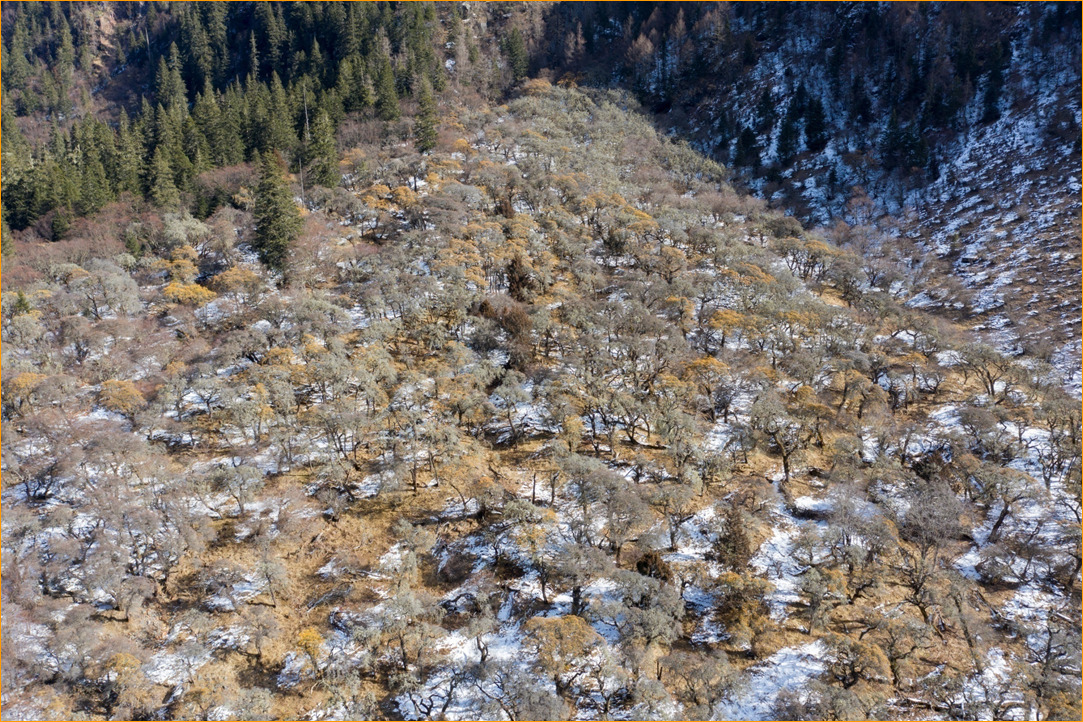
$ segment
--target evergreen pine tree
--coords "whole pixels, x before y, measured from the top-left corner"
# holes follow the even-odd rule
[[[358,107],[363,109],[368,108],[374,108],[376,101],[376,92],[371,77],[366,73],[361,73],[356,85],[357,101]]]
[[[756,168],[760,166],[760,156],[755,134],[751,128],[745,127],[738,137],[735,149],[734,160],[734,165]]]
[[[423,78],[419,85],[417,98],[419,107],[415,125],[415,146],[419,153],[427,153],[435,148],[437,139],[437,110],[431,87],[427,79]]]
[[[886,128],[881,138],[881,160],[885,170],[891,170],[899,166],[902,162],[904,140],[904,134],[899,122],[897,112],[893,110]]]
[[[383,57],[378,62],[378,71],[376,87],[376,111],[379,119],[388,122],[398,120],[401,114],[393,70],[389,59]]]
[[[114,183],[118,193],[129,192],[142,196],[143,184],[145,150],[141,133],[135,131],[131,128],[127,114],[122,111],[119,123],[116,146],[116,155]]]
[[[361,106],[356,95],[357,78],[353,61],[349,56],[339,62],[336,78],[335,89],[343,100],[344,108],[348,111],[359,110]]]
[[[53,217],[50,225],[51,237],[52,242],[57,242],[65,239],[66,235],[70,229],[71,223],[71,216],[66,208],[60,208]]]
[[[32,163],[31,147],[23,135],[5,97],[0,114],[0,147],[2,147],[2,163],[0,163],[0,181],[5,185],[16,182],[28,171]]]
[[[269,97],[266,86],[262,83],[248,84],[243,91],[236,92],[235,97],[241,108],[243,136],[249,160],[259,162],[260,155],[263,151],[272,148],[268,135]]]
[[[87,153],[81,177],[79,214],[90,214],[98,211],[113,199],[112,189],[103,164],[97,151]]]
[[[828,53],[828,72],[833,88],[837,88],[841,72],[846,55],[844,43],[837,43]]]
[[[67,158],[69,149],[68,136],[60,126],[59,119],[53,118],[50,127],[50,137],[49,142],[50,150],[54,158],[59,159]]]
[[[259,81],[260,74],[259,55],[254,32],[250,32],[249,37],[248,72],[248,82],[250,86]]]
[[[4,77],[5,82],[10,88],[24,89],[29,81],[33,71],[32,65],[28,56],[31,49],[28,27],[25,14],[20,12],[15,15],[14,26],[6,53],[10,58]]]
[[[265,57],[265,66],[268,71],[275,72],[281,70],[282,51],[286,41],[287,30],[280,15],[281,7],[274,7],[276,3],[261,3],[256,6],[256,31],[263,40],[266,48]]]
[[[744,571],[752,556],[752,548],[741,513],[736,504],[732,504],[723,519],[723,523],[713,548],[713,556],[722,566],[730,570],[738,572]]]
[[[57,78],[57,74],[46,72],[41,75],[41,100],[43,105],[52,112],[61,116],[66,116],[70,113],[71,103],[68,93],[68,84],[66,80]],[[28,90],[24,95],[24,102],[28,99],[33,97],[33,93]]]
[[[74,68],[75,55],[72,36],[68,22],[64,16],[60,14],[57,32],[59,40],[56,58],[58,76],[65,79],[70,76]]]
[[[734,128],[732,118],[726,110],[722,109],[718,116],[716,123],[716,136],[718,139],[718,151],[724,153],[733,137]]]
[[[529,56],[520,31],[517,27],[513,27],[510,32],[503,40],[502,49],[507,58],[514,80],[518,81],[526,77],[529,67]]]
[[[29,299],[22,290],[19,290],[16,295],[16,300],[11,310],[11,315],[12,317],[28,313],[30,313],[33,309]]]
[[[273,72],[268,99],[267,127],[264,135],[265,141],[264,150],[287,150],[295,147],[297,138],[293,125],[293,117],[288,96],[277,73]]]
[[[308,167],[308,179],[313,183],[327,187],[333,187],[337,186],[341,177],[338,168],[338,158],[334,134],[334,129],[328,113],[324,110],[320,110],[311,126],[311,135],[305,149],[306,163]]]
[[[192,112],[192,117],[199,131],[206,140],[207,148],[210,154],[209,160],[218,165],[227,165],[223,156],[223,147],[221,113],[217,102],[216,95],[208,80],[205,84],[203,93],[197,94]]]
[[[194,86],[204,85],[212,79],[216,69],[215,57],[199,11],[194,5],[183,6],[179,14],[180,31],[188,68],[195,70],[190,77],[194,82]]]
[[[36,221],[47,208],[47,200],[45,190],[47,181],[45,164],[39,164],[21,176],[16,182],[4,183],[3,194],[3,205],[9,215],[12,225],[17,229],[23,229]]]
[[[116,146],[116,136],[113,130],[107,125],[91,117],[83,123],[88,126],[87,130],[90,141],[86,147],[92,148],[96,151],[104,169],[111,193],[115,193],[115,182],[118,156]]]
[[[757,56],[756,49],[750,34],[749,36],[746,36],[742,54],[742,64],[746,67],[750,67],[755,65],[757,61]]]
[[[314,40],[312,48],[308,58],[308,74],[314,78],[322,87],[326,74],[326,68],[324,56],[320,48],[318,41]]]
[[[337,57],[344,58],[358,52],[359,48],[357,37],[350,14],[342,3],[329,3],[327,15],[334,39],[332,46]]]
[[[852,99],[851,116],[855,121],[861,124],[867,123],[871,120],[872,110],[872,102],[859,75],[855,74],[851,94]]]
[[[257,189],[254,212],[256,226],[255,247],[263,262],[270,267],[280,270],[284,268],[290,246],[300,233],[303,222],[298,209],[294,203],[283,173],[283,164],[278,154],[268,150],[261,157],[260,181]]]
[[[296,85],[301,78],[308,64],[307,55],[303,49],[291,54],[288,72],[286,75],[287,79]]]
[[[191,173],[193,177],[213,167],[211,160],[211,153],[209,144],[207,139],[191,116],[185,119],[182,129],[182,140],[185,154],[191,164]]]
[[[904,134],[905,142],[906,165],[908,172],[925,168],[929,161],[929,151],[928,144],[924,136],[916,125],[910,125]]]
[[[321,89],[319,92],[316,105],[318,109],[326,112],[331,122],[332,127],[336,127],[345,117],[345,111],[342,99],[334,87]]]
[[[187,111],[187,100],[184,82],[181,76],[179,54],[176,43],[171,43],[168,63],[164,57],[160,57],[156,77],[156,87],[158,102],[170,110],[182,110]]]
[[[186,114],[179,109],[167,110],[159,103],[155,115],[155,150],[161,150],[163,155],[173,172],[174,184],[179,188],[186,188],[189,182],[196,172],[185,149],[183,128]]]
[[[452,46],[457,46],[461,39],[463,32],[461,17],[457,9],[454,8],[448,13],[449,17],[447,24],[446,38],[448,43],[452,43]]]
[[[929,156],[929,160],[926,168],[927,178],[929,182],[934,182],[939,178],[940,170],[939,161],[935,153],[930,152]]]
[[[757,105],[756,113],[757,121],[757,128],[762,131],[773,126],[776,116],[775,100],[771,90],[767,87],[763,92]]]
[[[803,81],[798,84],[790,110],[798,119],[804,117],[808,109],[809,101],[809,93]]]
[[[46,200],[42,213],[51,208],[64,208],[71,211],[79,201],[79,175],[76,168],[68,161],[66,154],[60,153],[47,158],[44,167],[45,173],[43,190]]]
[[[1,205],[0,208],[0,256],[7,258],[13,255],[14,251],[14,244],[11,236],[11,232],[6,219],[6,213]],[[24,298],[21,293],[20,291],[20,296]]]
[[[999,102],[1003,86],[1002,56],[1000,46],[996,44],[990,58],[990,70],[983,97],[983,113],[982,122],[986,123],[994,121],[1000,118]]]
[[[133,131],[138,132],[141,136],[141,143],[149,152],[157,145],[157,129],[156,114],[154,109],[150,104],[147,98],[144,95],[141,100],[141,104],[140,111],[133,125]]]
[[[179,192],[174,182],[173,171],[161,147],[155,149],[150,167],[148,195],[153,203],[157,206],[168,209],[174,209],[180,204]]]
[[[794,158],[797,148],[798,132],[795,115],[792,108],[787,113],[780,129],[777,147],[777,154],[779,162],[783,167],[787,167],[793,163]]]
[[[509,263],[506,269],[506,274],[508,285],[508,292],[515,300],[525,303],[532,301],[537,290],[537,283],[530,271],[529,267],[521,254],[517,253]]]
[[[827,131],[826,120],[823,105],[819,97],[812,97],[809,103],[806,119],[806,136],[809,149],[816,152],[821,152],[827,145]]]
[[[220,154],[222,165],[232,165],[243,162],[246,156],[245,135],[245,102],[239,90],[239,84],[234,82],[224,94],[219,94],[218,104],[220,108],[219,140],[220,146],[213,147],[212,151]]]
[[[171,79],[170,83],[172,90],[170,98],[176,108],[180,109],[187,113],[187,90],[186,85],[181,73],[181,69],[182,63],[180,57],[179,50],[176,42],[171,42],[169,50],[169,61],[168,63],[171,75]]]

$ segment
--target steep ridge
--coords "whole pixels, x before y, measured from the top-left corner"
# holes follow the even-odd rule
[[[906,275],[917,274],[923,283],[900,292],[982,332],[1002,349],[1056,364],[1070,389],[1079,387],[1080,293],[1081,122],[1079,9],[1071,4],[784,4],[684,5],[632,8],[600,3],[552,9],[557,47],[539,44],[537,65],[552,68],[556,78],[585,64],[580,82],[627,85],[654,111],[660,128],[691,139],[695,147],[732,167],[737,182],[845,246],[848,233],[834,224],[871,225],[890,243],[905,239],[905,248],[885,252]]]

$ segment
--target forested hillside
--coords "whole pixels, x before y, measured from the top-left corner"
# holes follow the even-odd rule
[[[412,102],[424,77],[438,94],[448,82],[493,101],[525,76],[632,91],[664,131],[690,139],[696,149],[731,168],[740,187],[816,227],[831,241],[923,277],[923,290],[905,301],[975,329],[1004,353],[1029,355],[1058,366],[1072,389],[1080,388],[1079,220],[1080,192],[1080,20],[1078,3],[839,4],[795,3],[538,3],[477,6],[444,23],[420,6],[400,18],[387,7],[267,5],[127,8],[102,14],[87,4],[70,17],[57,7],[22,15],[7,11],[5,109],[28,120],[8,122],[5,218],[16,229],[35,224],[38,237],[62,236],[72,215],[94,210],[124,191],[172,200],[165,175],[183,192],[207,189],[194,178],[212,167],[231,166],[269,147],[286,148],[326,182],[328,139],[349,112],[375,107],[383,120],[398,116],[389,90]],[[53,153],[27,177],[31,146],[11,126],[21,126],[42,144],[51,120],[92,115],[117,130],[111,143],[93,122],[68,143],[89,147],[89,158],[61,150],[53,129]],[[205,216],[218,201],[198,193],[195,201]],[[175,105],[191,104],[192,123],[177,115]]]
[[[865,195],[801,210],[768,184],[828,182],[822,159],[850,133],[810,65],[802,116],[778,104],[772,123],[706,147],[696,124],[727,115],[730,129],[743,123],[739,98],[708,89],[757,82],[756,65],[784,45],[789,14],[758,6],[363,3],[13,3],[3,3],[2,706],[4,719],[1073,719],[1080,718],[1081,418],[1071,370],[1055,363],[1072,330],[1046,308],[1025,321],[1054,347],[979,333],[961,281],[944,296],[951,255],[881,212],[902,209],[887,187],[918,189],[909,161],[878,173]],[[975,101],[1011,119],[1014,70],[987,41],[1005,7],[985,5],[992,24],[978,26],[958,108],[925,124],[942,144]],[[854,26],[839,72],[843,89],[901,20],[893,6]],[[1031,44],[1069,61],[1073,5],[1033,9]],[[730,169],[788,121],[797,133],[791,166],[766,149],[746,172]],[[952,8],[914,11],[934,37],[984,14]],[[899,102],[893,132],[912,140],[924,102]],[[869,127],[883,117],[885,75],[868,74]],[[1027,169],[1034,188],[1054,185],[1059,169]],[[1000,63],[1003,86],[990,102],[983,81]],[[1078,99],[1077,85],[1054,79],[1047,92]],[[909,58],[911,32],[887,47]],[[1078,248],[1059,262],[1079,272]],[[1027,345],[1006,355],[989,342]]]
[[[1008,354],[1024,353],[1058,363],[1080,387],[1080,264],[1081,148],[1080,5],[1069,3],[568,3],[555,5],[532,37],[536,68],[596,85],[629,87],[654,114],[660,128],[690,138],[697,149],[729,166],[742,186],[810,225],[822,225],[829,240],[863,254],[874,253],[925,277],[924,292],[907,301],[985,332],[986,338]]]

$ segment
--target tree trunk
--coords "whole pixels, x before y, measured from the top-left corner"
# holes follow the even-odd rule
[[[1001,511],[990,532],[988,539],[988,543],[995,543],[999,536],[999,532],[1002,525],[1010,513],[1010,503],[1005,503]]]

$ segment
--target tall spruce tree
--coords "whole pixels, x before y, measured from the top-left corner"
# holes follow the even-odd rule
[[[161,147],[155,149],[151,163],[148,184],[149,197],[155,205],[168,209],[175,209],[179,204],[179,193],[174,181],[173,170]]]
[[[827,131],[826,120],[822,101],[817,97],[811,97],[806,116],[806,136],[809,149],[816,152],[821,152],[827,145]]]
[[[113,192],[103,164],[96,148],[87,153],[84,162],[81,179],[79,213],[84,214],[90,214],[98,211],[113,199]]]
[[[7,258],[13,255],[14,251],[14,244],[11,236],[11,232],[6,219],[6,214],[2,206],[0,206],[0,256]]]
[[[170,46],[168,63],[164,57],[160,57],[156,77],[156,87],[158,102],[171,110],[182,110],[187,113],[187,102],[185,86],[180,70],[179,52],[175,42]]]
[[[887,170],[891,170],[902,164],[900,160],[905,143],[904,133],[898,119],[897,111],[893,109],[888,123],[880,139],[880,150],[883,167]]]
[[[61,14],[58,19],[59,21],[57,32],[59,39],[59,44],[56,55],[57,71],[58,76],[65,79],[69,78],[73,72],[74,66],[75,54],[72,36],[68,22]]]
[[[31,50],[27,17],[26,13],[17,13],[14,22],[12,32],[6,54],[9,58],[4,79],[9,87],[19,89],[25,88],[33,72],[33,68],[28,55]]]
[[[377,115],[381,120],[389,122],[398,120],[401,114],[393,70],[389,59],[383,56],[378,62],[378,71],[376,87],[376,107]]]
[[[131,129],[127,114],[121,111],[116,147],[114,184],[118,193],[129,192],[142,195],[142,191],[146,148],[143,143],[143,132]]]
[[[276,71],[272,76],[268,101],[268,111],[264,150],[284,150],[294,148],[297,141],[297,136],[292,121],[293,115],[288,95]]]
[[[735,148],[734,159],[734,165],[759,168],[761,162],[759,148],[756,140],[756,136],[751,128],[745,127],[739,135]]]
[[[208,79],[202,93],[197,94],[193,107],[192,116],[198,128],[206,140],[213,162],[220,165],[224,164],[222,151],[221,114],[217,101],[216,95]]]
[[[249,32],[249,39],[248,66],[248,73],[247,75],[249,86],[259,81],[260,73],[259,55],[254,32]]]
[[[306,163],[308,167],[308,179],[313,183],[327,187],[333,187],[337,186],[341,177],[338,168],[338,156],[335,143],[334,130],[329,114],[324,110],[320,110],[311,126],[311,134],[307,141],[305,151]]]
[[[1004,83],[999,50],[994,57],[984,91],[982,123],[992,122],[1000,118],[999,102]]]
[[[70,213],[79,201],[80,182],[78,172],[66,154],[61,153],[45,160],[45,184],[44,189],[47,199],[47,208],[65,208]]]
[[[348,111],[357,110],[362,107],[356,95],[356,91],[358,83],[358,76],[355,72],[355,66],[353,61],[349,56],[339,62],[336,78],[335,90],[343,100],[344,109]]]
[[[437,135],[437,110],[430,83],[423,77],[419,84],[417,98],[419,107],[415,125],[415,146],[419,153],[427,153],[436,147]]]
[[[2,146],[2,164],[0,164],[0,181],[6,184],[18,181],[32,166],[31,146],[20,131],[15,115],[6,99],[5,94],[0,125],[0,146]]]
[[[273,72],[282,70],[283,49],[288,50],[288,39],[289,31],[284,21],[281,3],[261,3],[257,5],[256,20],[257,34],[262,38],[265,49],[264,61],[267,69]]]
[[[212,167],[210,146],[206,137],[201,131],[193,118],[190,116],[185,119],[181,129],[181,135],[184,152],[191,165],[191,178]]]
[[[772,127],[775,121],[777,114],[775,98],[770,88],[766,88],[762,93],[756,108],[757,129],[761,131],[766,130]]]
[[[48,209],[45,190],[46,182],[45,175],[46,167],[42,163],[30,169],[15,181],[4,183],[3,192],[3,205],[13,226],[17,229],[23,229],[37,220],[41,213]]]
[[[526,77],[529,67],[529,57],[521,32],[517,27],[513,27],[507,36],[503,39],[502,48],[508,59],[508,63],[515,81],[518,81]]]
[[[793,162],[797,150],[798,138],[798,130],[796,122],[796,115],[792,105],[785,117],[780,129],[777,146],[777,154],[779,163],[784,167],[790,166]]]
[[[220,115],[219,136],[220,147],[213,148],[213,152],[221,153],[222,165],[231,165],[243,162],[246,156],[245,137],[245,102],[239,89],[239,83],[233,83],[225,93],[219,96]]]
[[[256,226],[255,247],[266,266],[280,270],[284,269],[290,246],[300,233],[303,221],[290,193],[284,174],[284,164],[276,151],[265,151],[261,157],[260,180],[257,190],[254,211]]]

